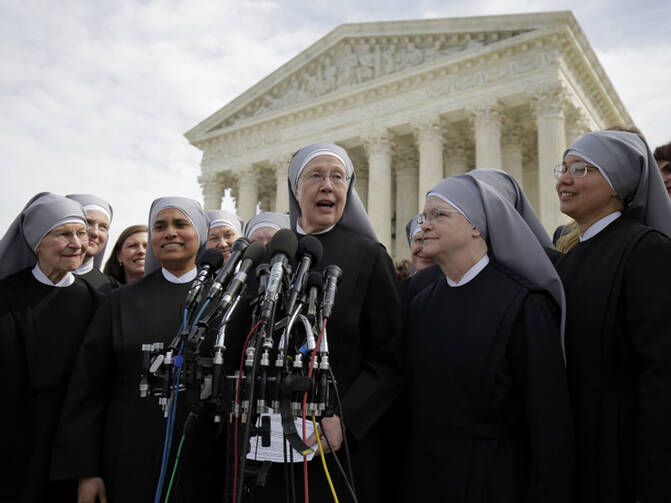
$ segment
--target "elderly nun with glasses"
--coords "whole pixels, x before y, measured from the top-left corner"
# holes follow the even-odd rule
[[[417,501],[431,501],[438,492],[442,501],[471,502],[570,501],[573,464],[571,418],[563,354],[564,295],[561,282],[535,232],[541,232],[526,223],[536,217],[509,203],[510,197],[469,173],[443,180],[427,193],[424,210],[419,219],[424,239],[423,253],[434,260],[442,273],[410,301],[407,320],[408,404],[410,418],[409,489],[407,497]]]
[[[301,148],[291,159],[288,175],[290,191],[290,225],[298,235],[313,235],[323,245],[323,258],[316,267],[320,271],[333,263],[343,271],[337,291],[334,310],[328,322],[328,341],[332,366],[342,397],[343,418],[338,415],[323,419],[324,433],[343,461],[343,442],[346,435],[351,455],[358,501],[374,502],[382,500],[383,485],[395,483],[384,479],[380,467],[382,442],[399,442],[399,439],[382,439],[378,421],[399,393],[401,386],[400,356],[401,310],[396,277],[392,262],[385,249],[378,241],[354,186],[354,168],[346,150],[334,144],[320,143]],[[310,501],[330,502],[332,498],[323,473],[319,456],[308,463]],[[284,492],[282,470],[279,466],[275,472],[271,471],[265,488],[255,488],[257,501],[276,501]],[[332,457],[328,454],[326,459],[340,501],[352,501]],[[295,465],[295,481],[303,480],[301,463]],[[297,498],[303,500],[303,484],[297,481]],[[305,442],[311,445],[317,444],[314,434]]]
[[[577,459],[575,502],[646,502],[669,501],[671,466],[671,273],[671,204],[651,151],[643,138],[637,134],[621,131],[599,131],[586,134],[566,150],[562,163],[555,168],[560,210],[576,221],[579,232],[579,242],[557,264],[567,297],[566,344],[568,380],[575,420]]]
[[[76,486],[48,482],[52,446],[68,383],[78,349],[97,305],[97,295],[89,285],[73,274],[82,262],[88,241],[86,217],[80,203],[64,197],[49,193],[41,193],[31,199],[9,228],[0,242],[0,368],[3,374],[0,386],[2,405],[0,423],[3,439],[0,445],[0,501],[22,502],[76,500]]]

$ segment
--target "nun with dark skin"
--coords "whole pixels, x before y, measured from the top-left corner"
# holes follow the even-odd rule
[[[519,211],[489,185],[468,174],[444,179],[427,194],[424,210],[419,219],[424,235],[424,254],[436,261],[443,274],[413,298],[408,307],[407,334],[407,407],[410,417],[408,500],[430,501],[439,493],[443,502],[571,502],[573,435],[562,347],[564,297],[561,282],[548,257]]]
[[[669,478],[671,471],[671,324],[671,268],[671,204],[649,147],[639,135],[622,131],[599,131],[585,134],[565,152],[562,162],[555,168],[556,186],[561,211],[575,220],[579,231],[579,241],[556,265],[566,290],[567,304],[566,337],[567,371],[576,431],[577,459],[574,502],[668,502],[670,497]]]
[[[102,501],[131,503],[153,501],[161,465],[165,427],[164,413],[153,398],[140,398],[138,388],[142,362],[141,345],[162,342],[167,346],[178,332],[183,316],[183,302],[197,273],[196,260],[206,241],[209,220],[198,202],[186,198],[168,197],[154,200],[149,213],[149,247],[147,251],[144,278],[110,293],[93,320],[79,351],[54,448],[52,479],[79,479],[79,503]],[[202,414],[182,452],[178,482],[173,490],[174,501],[214,501],[220,493],[219,468],[213,455],[218,447],[212,419]],[[181,397],[177,409],[175,435],[180,435],[186,415],[186,401]]]
[[[68,382],[79,346],[97,305],[97,297],[93,289],[72,273],[80,265],[86,249],[87,236],[85,215],[79,203],[55,194],[41,193],[31,199],[0,241],[0,365],[3,375],[0,385],[3,407],[0,422],[3,440],[0,446],[0,502],[74,501],[77,491],[75,485],[49,483],[49,470],[52,446]]]
[[[338,265],[343,272],[337,291],[334,310],[327,326],[331,365],[342,397],[342,413],[323,419],[322,444],[328,450],[323,436],[344,461],[343,440],[347,436],[359,502],[383,501],[383,486],[395,482],[387,480],[381,470],[380,455],[384,440],[378,427],[380,418],[400,392],[401,384],[400,354],[401,310],[397,282],[392,262],[384,247],[378,242],[354,186],[354,168],[345,150],[335,144],[321,143],[308,146],[295,153],[289,166],[290,208],[291,227],[299,236],[310,235],[319,240],[323,249],[323,257],[315,269],[320,272],[330,264]],[[317,454],[308,464],[310,501],[315,503],[333,501]],[[270,470],[266,487],[254,487],[254,501],[277,501],[278,495],[284,494],[283,469]],[[340,501],[353,501],[333,459],[327,454],[327,463]],[[295,463],[296,497],[303,501],[303,473],[301,463]],[[312,435],[305,440],[308,445],[316,445],[316,436]]]

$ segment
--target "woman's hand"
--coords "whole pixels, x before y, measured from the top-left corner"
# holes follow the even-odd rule
[[[321,436],[322,447],[325,453],[330,452],[329,446],[324,439],[324,433],[334,451],[338,451],[342,444],[343,438],[343,434],[340,423],[340,419],[336,414],[331,417],[327,417],[322,419],[321,423],[325,429],[322,433],[322,429],[319,425],[317,430]],[[314,433],[309,437],[308,437],[305,443],[309,446],[314,445],[317,441],[316,435]]]
[[[78,484],[78,490],[77,503],[107,503],[105,487],[103,479],[100,477],[91,477],[89,478],[80,478]]]

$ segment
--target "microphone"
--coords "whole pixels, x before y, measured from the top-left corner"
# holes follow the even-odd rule
[[[321,304],[321,315],[325,318],[329,318],[332,312],[335,302],[335,298],[337,290],[337,285],[339,282],[342,275],[342,271],[337,265],[330,265],[324,270],[325,280],[325,285],[324,292]]]
[[[265,292],[261,306],[261,318],[264,322],[270,320],[281,289],[283,276],[288,263],[295,256],[298,245],[298,241],[294,232],[288,229],[280,229],[273,237],[269,245],[272,258],[271,260],[270,271]]]
[[[323,289],[324,285],[323,275],[318,272],[312,270],[308,275],[306,286],[308,293],[308,298],[307,305],[308,303],[307,316],[313,323],[317,316],[318,297]]]
[[[323,254],[323,247],[320,241],[313,236],[307,235],[300,240],[298,247],[298,254],[302,256],[299,268],[296,273],[292,287],[291,286],[289,301],[287,307],[287,312],[291,314],[297,300],[302,293],[305,287],[306,281],[310,267],[319,263]]]
[[[215,249],[207,249],[203,254],[200,261],[201,269],[193,283],[186,297],[185,304],[187,310],[191,310],[196,302],[205,282],[211,274],[223,264],[223,256],[219,250]]]
[[[219,308],[223,311],[229,307],[240,293],[245,284],[250,270],[258,265],[265,256],[265,247],[262,242],[258,241],[251,244],[245,251],[242,257],[242,261],[238,272],[234,275],[222,297]]]
[[[211,299],[218,295],[224,284],[226,284],[234,273],[236,267],[244,252],[250,244],[249,240],[247,238],[241,237],[234,242],[231,249],[231,255],[218,274],[213,282],[207,295],[207,299]]]

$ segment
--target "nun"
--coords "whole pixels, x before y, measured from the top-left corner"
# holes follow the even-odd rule
[[[168,345],[178,332],[182,318],[183,302],[197,273],[196,260],[200,250],[204,249],[208,231],[208,218],[198,202],[182,197],[166,197],[155,200],[151,206],[148,225],[150,246],[147,251],[144,278],[111,292],[97,313],[82,343],[69,388],[54,451],[51,474],[54,479],[79,479],[79,501],[93,502],[106,496],[112,502],[145,502],[153,500],[161,466],[165,424],[162,410],[153,398],[140,398],[138,388],[143,359],[141,345],[159,342]],[[215,442],[210,440],[196,456],[194,450],[199,440],[185,443],[180,466],[180,481],[175,488],[175,501],[215,501],[212,492],[218,485],[214,479],[203,481],[208,473],[209,449],[214,449]],[[175,435],[181,435],[180,429],[184,423],[185,409],[178,407]],[[198,438],[200,426],[196,425],[194,438]],[[203,417],[209,426],[211,419]]]
[[[87,242],[86,218],[80,204],[65,197],[49,193],[41,193],[31,199],[0,241],[0,367],[3,373],[0,390],[3,401],[0,428],[4,435],[0,448],[0,501],[25,502],[56,500],[60,497],[74,500],[77,490],[72,486],[48,484],[52,445],[68,382],[79,346],[97,305],[96,293],[73,273],[81,263]]]
[[[423,255],[423,236],[421,228],[417,221],[418,216],[415,216],[410,219],[406,225],[406,235],[410,249],[411,255],[411,276],[433,265],[433,261]]]
[[[650,149],[643,138],[636,134],[622,131],[599,131],[586,134],[567,149],[560,164],[555,169],[560,210],[577,222],[580,240],[557,264],[567,296],[566,347],[568,379],[575,421],[577,446],[576,502],[648,502],[669,501],[669,476],[671,472],[671,292],[671,239],[671,204]]]
[[[273,212],[262,212],[250,219],[246,226],[245,235],[251,242],[260,241],[266,246],[278,230],[290,228],[289,215]]]
[[[103,263],[113,212],[111,205],[104,200],[96,196],[87,194],[71,194],[67,197],[81,204],[85,212],[88,225],[88,240],[86,244],[86,253],[80,266],[75,273],[94,288],[100,295],[106,295],[114,288],[118,287],[119,283],[113,278],[101,272],[103,267]]]
[[[424,253],[438,264],[443,274],[414,297],[408,306],[407,337],[408,406],[410,415],[409,498],[415,501],[430,501],[440,492],[442,501],[469,502],[570,501],[571,491],[573,434],[562,347],[563,288],[557,274],[536,236],[517,209],[493,188],[470,173],[445,179],[428,192],[419,220],[424,236]]]
[[[233,212],[225,210],[205,210],[210,222],[207,243],[207,249],[215,248],[221,251],[225,263],[231,255],[231,249],[235,240],[239,238],[242,234],[243,221]]]

